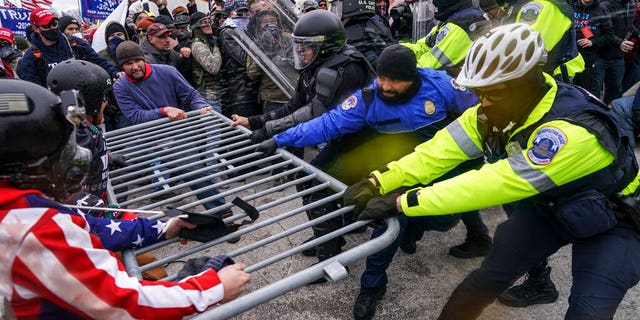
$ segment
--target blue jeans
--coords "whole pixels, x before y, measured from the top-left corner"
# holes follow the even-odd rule
[[[125,116],[125,115],[122,114],[118,115],[113,115],[109,116],[105,115],[104,118],[105,127],[107,132],[113,131],[119,129],[127,127],[132,125],[131,121]]]
[[[628,289],[636,285],[640,279],[640,235],[635,227],[625,221],[619,222],[614,228],[586,239],[575,239],[551,216],[542,213],[529,203],[519,203],[514,209],[508,220],[500,224],[496,230],[492,249],[479,268],[469,274],[455,290],[444,307],[439,319],[475,319],[480,315],[485,307],[491,303],[518,278],[541,261],[569,243],[573,243],[572,260],[573,284],[565,319],[611,319]]]
[[[188,182],[215,174],[215,170],[211,169],[183,178],[183,182]],[[223,197],[206,202],[202,204],[205,209],[209,210],[225,204],[225,200]],[[190,190],[194,190],[204,188],[216,183],[216,179],[208,179],[189,186]],[[196,197],[201,200],[219,194],[219,190],[216,187],[209,190],[199,192]],[[175,175],[181,175],[205,168],[205,165],[200,164],[195,166],[190,166],[185,169],[178,170],[173,173]],[[152,165],[158,167],[156,170],[162,172],[167,170],[167,167],[162,164],[159,159]],[[170,174],[165,174],[158,178],[153,178],[152,183],[158,182],[161,178],[166,180],[170,178]],[[153,187],[152,192],[160,191],[162,187]],[[188,165],[188,163],[179,163],[175,166],[179,167],[184,165]],[[224,212],[220,212],[215,214],[218,215],[224,214]],[[193,154],[187,154],[182,157],[187,157]]]
[[[599,57],[595,59],[593,74],[593,82],[592,93],[596,96],[600,98],[602,94],[601,91],[604,83],[605,92],[603,100],[607,104],[613,100],[620,97],[622,94],[622,81],[624,74],[624,61],[621,57],[620,59],[606,60]]]
[[[428,216],[422,217],[408,217],[402,214],[398,216],[400,227],[400,233],[393,243],[384,249],[367,257],[365,270],[361,276],[361,287],[360,292],[365,293],[372,292],[386,285],[388,281],[386,271],[392,260],[398,248],[402,237],[407,237],[407,241],[417,241],[421,239],[425,231],[433,230],[440,231],[447,231],[454,227],[460,220],[459,215]],[[371,236],[371,239],[378,237],[386,231],[387,225],[381,224],[375,228]]]

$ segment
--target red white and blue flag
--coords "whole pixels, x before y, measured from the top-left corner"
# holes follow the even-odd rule
[[[21,0],[22,8],[28,9],[29,10],[33,10],[37,8],[43,7],[47,8],[51,7],[52,1],[53,0]]]

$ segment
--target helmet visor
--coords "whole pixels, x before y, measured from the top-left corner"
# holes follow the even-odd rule
[[[75,131],[70,136],[57,161],[54,166],[54,171],[57,179],[62,179],[62,181],[58,181],[57,185],[61,186],[63,190],[58,190],[58,192],[64,192],[66,197],[67,196],[72,193],[79,191],[81,187],[84,183],[89,172],[92,159],[92,155],[89,149],[77,145]]]
[[[294,65],[296,69],[300,70],[304,69],[310,65],[316,58],[325,39],[325,36],[307,37],[302,37],[292,36],[292,45],[294,61]]]

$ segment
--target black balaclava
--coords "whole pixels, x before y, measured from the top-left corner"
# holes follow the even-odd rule
[[[536,67],[520,78],[504,82],[508,87],[504,91],[508,93],[504,98],[499,101],[492,101],[492,105],[483,108],[483,112],[494,126],[501,130],[505,128],[512,122],[517,124],[513,127],[517,127],[523,123],[533,109],[548,90],[549,88],[541,71],[540,67]]]

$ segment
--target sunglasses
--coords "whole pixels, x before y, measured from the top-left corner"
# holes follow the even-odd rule
[[[48,29],[57,28],[59,23],[57,19],[52,20],[49,24],[45,25],[38,25],[39,28],[44,29]]]

